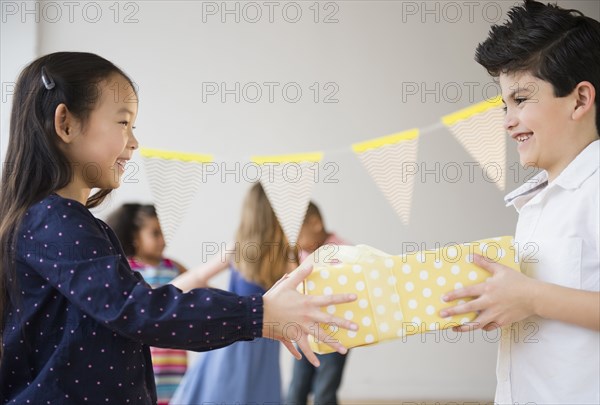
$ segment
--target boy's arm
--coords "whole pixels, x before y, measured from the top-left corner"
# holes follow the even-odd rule
[[[526,276],[498,263],[489,262],[481,256],[474,254],[474,263],[490,272],[493,276],[486,282],[452,291],[444,296],[444,301],[451,301],[462,298],[473,297],[472,301],[442,310],[439,315],[444,317],[477,311],[480,315],[472,322],[456,328],[459,332],[482,328],[488,330],[514,323],[533,315],[544,318],[557,320],[594,330],[600,330],[600,292],[585,291],[543,282]]]

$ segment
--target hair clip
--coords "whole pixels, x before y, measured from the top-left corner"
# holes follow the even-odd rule
[[[41,75],[42,81],[47,90],[51,90],[55,87],[55,83],[51,77],[47,74],[45,67],[41,67]]]

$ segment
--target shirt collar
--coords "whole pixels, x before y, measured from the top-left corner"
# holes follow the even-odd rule
[[[600,140],[594,141],[581,151],[576,157],[559,175],[551,185],[559,186],[565,189],[577,189],[589,177],[598,170],[600,163]],[[507,206],[513,205],[518,210],[548,185],[548,173],[544,170],[510,193],[506,195],[504,199]]]
[[[554,183],[559,186],[565,189],[574,189],[579,188],[586,179],[598,170],[600,163],[600,140],[596,140],[591,143],[559,174]]]

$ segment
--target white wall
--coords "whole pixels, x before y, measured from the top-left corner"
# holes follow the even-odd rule
[[[269,6],[264,3],[177,1],[89,2],[39,2],[39,24],[32,14],[23,14],[24,6],[34,9],[34,2],[2,2],[2,83],[13,82],[19,69],[35,56],[61,50],[92,51],[120,65],[139,84],[140,106],[136,133],[142,146],[210,154],[226,161],[229,170],[238,162],[243,165],[250,155],[325,150],[325,161],[337,165],[336,183],[319,182],[313,191],[329,227],[351,242],[369,244],[391,253],[400,253],[404,242],[433,245],[513,233],[517,215],[502,204],[503,192],[484,179],[479,168],[470,182],[465,162],[475,161],[443,127],[423,136],[419,144],[419,163],[428,171],[453,161],[464,167],[460,181],[453,183],[443,176],[437,182],[432,173],[416,180],[410,226],[405,228],[348,147],[351,143],[437,122],[441,116],[496,94],[490,78],[473,60],[475,45],[485,39],[491,23],[502,21],[513,1],[448,2],[358,1],[319,2],[319,23],[314,23],[314,1],[274,2],[273,22],[269,21]],[[491,400],[495,387],[495,334],[456,337],[450,333],[437,344],[435,335],[418,336],[352,351],[340,396],[346,400],[375,399],[476,399]],[[190,266],[202,262],[202,243],[230,241],[236,226],[242,197],[249,183],[228,177],[224,183],[215,175],[204,185],[167,253]],[[202,99],[203,82],[226,82],[228,86],[270,82],[279,82],[272,104],[265,93],[260,101],[252,104],[243,98],[237,104],[230,94],[223,104],[217,95]],[[142,161],[136,157],[140,170],[97,215],[103,216],[123,201],[152,201]],[[529,172],[515,169],[517,158],[514,146],[508,143],[508,191],[520,183]],[[597,1],[558,1],[561,5],[579,9],[598,19],[600,12]],[[279,91],[285,83],[298,83],[304,94],[298,103],[287,102]],[[336,83],[338,103],[322,103],[325,82]],[[7,140],[9,103],[2,102],[2,153]],[[235,15],[207,15],[204,11],[239,8],[240,21],[235,23]],[[315,81],[321,84],[321,100],[314,102],[310,87]],[[289,379],[290,357],[284,354],[285,380]],[[322,23],[323,17],[333,11],[338,22]],[[285,21],[294,18],[297,7],[303,11],[297,23]],[[258,7],[263,18],[251,24]]]

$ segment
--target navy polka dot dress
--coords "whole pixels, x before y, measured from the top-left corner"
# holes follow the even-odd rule
[[[214,289],[197,289],[185,294],[171,285],[151,289],[137,272],[132,271],[112,230],[78,202],[53,194],[28,209],[19,229],[16,256],[16,283],[9,285],[9,304],[6,312],[3,339],[3,355],[0,365],[0,403],[38,404],[156,404],[156,392],[149,349],[148,345],[202,351],[219,348],[240,340],[250,340],[261,336],[263,308],[260,294],[244,297]]]

